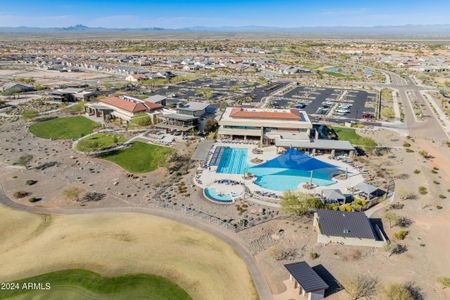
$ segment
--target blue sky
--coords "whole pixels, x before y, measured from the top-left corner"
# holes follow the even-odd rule
[[[308,1],[298,0],[231,0],[227,1],[213,0],[196,0],[192,1],[166,0],[147,1],[139,0],[76,0],[72,1],[56,0],[35,0],[31,1],[15,0],[8,1],[2,0],[0,7],[0,26],[37,26],[41,27],[64,26],[79,24],[90,26],[115,27],[145,27],[156,26],[170,28],[176,28],[192,26],[239,26],[252,25],[286,27],[309,26],[364,26],[387,25],[422,24],[450,24],[450,0],[408,0],[385,0],[359,1],[351,0],[329,1],[312,0]]]

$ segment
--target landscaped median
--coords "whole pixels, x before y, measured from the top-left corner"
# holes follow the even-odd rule
[[[136,141],[129,144],[131,145],[124,149],[109,152],[101,154],[97,157],[114,162],[129,172],[134,173],[144,173],[152,171],[160,167],[167,167],[168,163],[168,156],[175,151],[171,148]]]
[[[70,139],[75,140],[79,138],[88,134],[92,133],[94,129],[100,126],[99,124],[89,119],[82,116],[76,116],[72,117],[65,117],[52,119],[35,123],[30,126],[30,132],[36,136],[42,138],[55,140],[58,139]]]
[[[96,299],[159,299],[163,300],[178,299],[182,300],[192,299],[189,294],[176,284],[160,276],[144,274],[128,275],[113,277],[105,277],[91,271],[76,269],[48,273],[7,283],[11,288],[0,291],[0,299],[32,299],[69,299],[73,300]],[[30,283],[34,283],[31,289]]]

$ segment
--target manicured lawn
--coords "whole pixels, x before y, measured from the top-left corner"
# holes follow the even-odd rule
[[[21,283],[28,282],[50,284],[51,289],[46,291],[29,290],[21,288],[17,290],[4,290],[0,291],[0,299],[7,299],[13,297],[16,299],[32,299],[53,300],[60,299],[80,300],[91,299],[114,299],[118,300],[143,299],[167,300],[172,299],[193,299],[184,290],[174,283],[160,276],[143,274],[128,275],[117,277],[104,277],[99,274],[90,271],[77,269],[71,269],[43,274],[33,277],[15,281],[21,287]]]
[[[119,144],[123,143],[127,140],[125,138],[122,134],[110,133],[96,133],[82,140],[77,144],[76,149],[83,152],[89,152],[103,149]]]
[[[167,158],[174,150],[170,148],[138,142],[131,143],[131,146],[125,149],[111,152],[100,155],[99,157],[113,162],[119,165],[126,170],[132,173],[143,173],[152,171],[158,168],[167,166]]]
[[[76,116],[74,117],[66,117],[49,120],[35,123],[30,126],[30,132],[39,137],[49,139],[70,139],[75,140],[85,135],[92,133],[94,129],[98,127],[99,124],[91,120],[81,116]]]
[[[371,151],[377,146],[376,142],[369,138],[363,137],[357,134],[354,128],[334,127],[334,126],[330,128],[333,129],[337,136],[336,136],[338,140],[347,140],[355,146],[362,148],[365,151]]]

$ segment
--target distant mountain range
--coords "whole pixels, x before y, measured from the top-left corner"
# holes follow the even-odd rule
[[[157,27],[139,28],[118,28],[90,27],[83,25],[78,25],[67,27],[54,27],[50,28],[36,27],[0,27],[0,33],[9,34],[48,34],[81,33],[133,33],[168,32],[215,33],[276,33],[294,35],[314,35],[326,37],[341,36],[407,36],[430,37],[450,37],[450,24],[442,24],[438,25],[413,25],[391,26],[376,26],[366,27],[338,26],[332,27],[328,26],[304,27],[281,27],[259,26],[228,26],[216,27],[198,26],[173,29]]]

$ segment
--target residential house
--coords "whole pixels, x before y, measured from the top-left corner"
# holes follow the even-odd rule
[[[126,78],[127,81],[135,83],[141,81],[146,80],[149,78],[144,74],[139,73],[137,74],[129,74]]]

